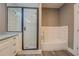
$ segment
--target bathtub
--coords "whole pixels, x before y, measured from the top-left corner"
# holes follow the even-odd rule
[[[46,27],[42,27],[42,32],[41,37],[42,35],[41,44],[41,49],[44,51],[51,51],[60,50],[64,50],[68,48],[68,27],[67,26],[55,27],[48,27],[44,26]]]

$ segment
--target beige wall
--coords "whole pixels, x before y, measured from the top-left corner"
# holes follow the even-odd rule
[[[60,16],[60,25],[63,26],[67,26],[68,24],[68,29],[69,27],[68,32],[68,47],[72,48],[73,50],[73,46],[74,34],[74,4],[63,4],[65,5],[61,8],[60,8],[59,12]]]
[[[2,5],[0,2],[0,32],[2,32],[6,31],[6,22],[5,24],[6,16],[5,17],[6,14],[5,10],[6,8],[6,4],[2,3]]]
[[[43,8],[42,11],[42,26],[58,26],[59,24],[59,16],[58,9],[45,8]]]

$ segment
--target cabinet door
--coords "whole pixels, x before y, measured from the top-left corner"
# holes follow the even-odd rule
[[[17,51],[20,52],[22,51],[22,33],[19,33],[16,38],[16,46],[17,44],[16,48],[17,46]]]
[[[0,43],[0,56],[3,55],[4,56],[5,55],[9,55],[9,53],[10,49],[9,51],[10,47],[11,43],[10,45],[11,40],[7,39],[6,40],[0,41],[1,45]]]
[[[16,54],[16,47],[15,43],[16,43],[13,38],[15,37],[11,37],[11,38],[6,39],[2,41],[0,41],[0,56],[11,56]],[[15,40],[16,40],[16,39],[15,38]]]

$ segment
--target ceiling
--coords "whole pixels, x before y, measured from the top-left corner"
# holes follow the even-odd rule
[[[43,3],[42,6],[44,8],[59,8],[65,3]]]

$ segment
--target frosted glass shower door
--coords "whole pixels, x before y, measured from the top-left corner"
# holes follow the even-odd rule
[[[36,49],[37,47],[37,9],[29,9],[25,8],[23,9],[24,19],[24,30],[23,28],[24,32],[23,30],[24,35],[23,44],[24,47],[22,48],[27,49]]]

